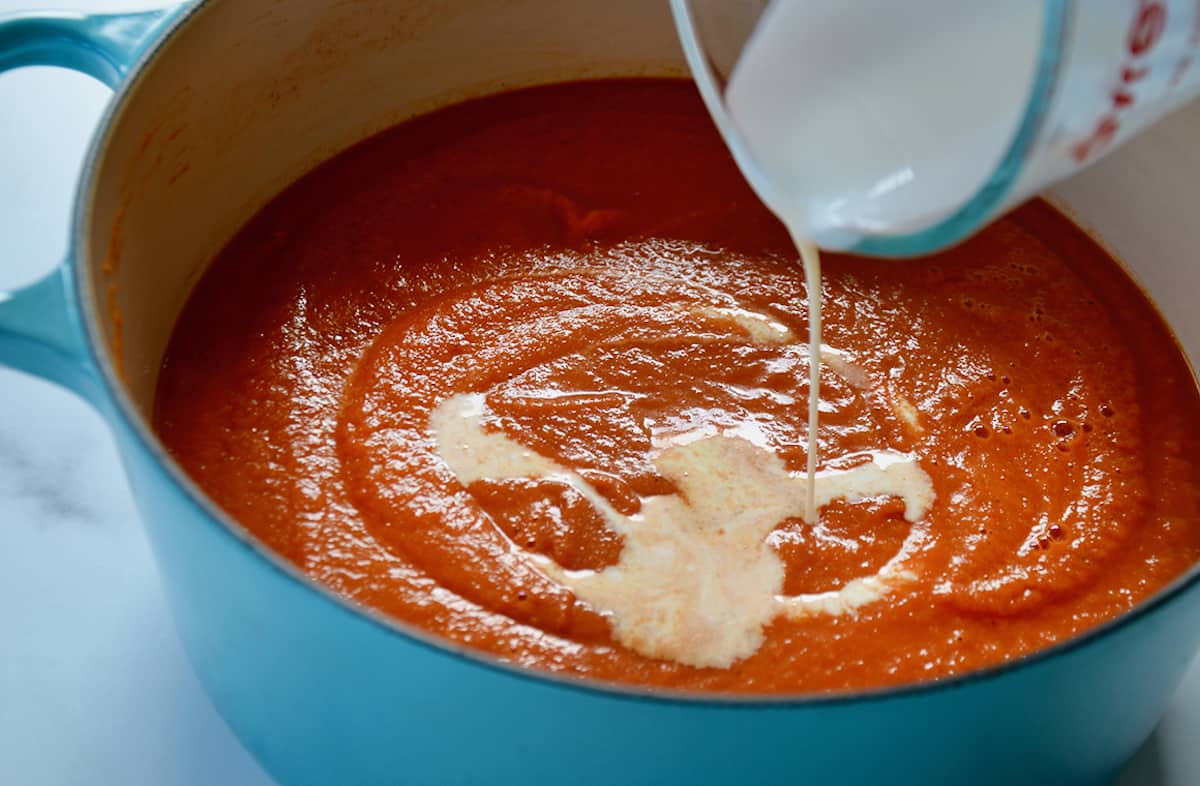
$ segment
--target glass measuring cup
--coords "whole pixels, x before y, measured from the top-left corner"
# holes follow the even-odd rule
[[[826,248],[879,256],[917,256],[957,242],[1009,207],[1101,157],[1200,91],[1200,2],[1193,0],[905,0],[670,0],[683,47],[702,96],[742,170],[763,201],[792,227]]]

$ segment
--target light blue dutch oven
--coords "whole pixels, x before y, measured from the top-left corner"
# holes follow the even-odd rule
[[[168,457],[147,425],[157,369],[175,317],[206,262],[253,212],[306,169],[347,146],[408,116],[464,98],[524,84],[608,75],[687,75],[664,2],[544,0],[413,2],[405,0],[212,0],[167,11],[110,16],[36,15],[0,19],[0,70],[35,64],[61,65],[91,74],[118,91],[91,145],[75,202],[71,254],[61,268],[31,287],[0,295],[0,361],[63,384],[90,401],[111,424],[149,535],[182,640],[216,706],[248,748],[284,784],[614,783],[1091,784],[1104,783],[1150,733],[1200,643],[1200,572],[1194,570],[1139,608],[1090,634],[1007,666],[937,683],[850,695],[744,700],[653,694],[525,672],[354,607],[299,574],[221,513]],[[1200,348],[1200,265],[1194,261],[1200,238],[1194,207],[1200,196],[1200,112],[1193,108],[1053,196],[1083,222],[1104,227],[1104,237],[1156,299],[1194,359]]]

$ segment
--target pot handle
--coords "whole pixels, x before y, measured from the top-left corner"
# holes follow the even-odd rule
[[[92,76],[110,87],[115,88],[150,43],[155,40],[180,9],[176,6],[142,12],[111,14],[87,14],[76,12],[28,12],[0,15],[0,72],[26,66],[55,66],[72,69]]]
[[[33,65],[64,67],[85,73],[114,88],[180,9],[174,7],[143,12],[116,14],[49,13],[39,12],[0,15],[0,72]],[[61,384],[95,403],[100,383],[79,317],[78,301],[73,282],[73,267],[68,260],[37,282],[14,291],[0,291],[0,363]]]

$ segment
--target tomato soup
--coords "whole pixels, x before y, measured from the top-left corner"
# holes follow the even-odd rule
[[[404,123],[335,157],[277,196],[231,241],[197,285],[175,328],[158,382],[155,425],[172,454],[221,508],[316,581],[364,606],[524,667],[640,685],[741,693],[833,691],[934,679],[1001,662],[1064,640],[1128,610],[1200,559],[1200,397],[1185,358],[1154,308],[1106,252],[1044,202],[1029,203],[956,248],[926,259],[898,262],[825,255],[817,518],[805,516],[809,355],[805,279],[786,231],[748,190],[689,83],[667,80],[614,80],[539,87],[471,101]]]

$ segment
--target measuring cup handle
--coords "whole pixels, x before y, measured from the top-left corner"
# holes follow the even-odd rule
[[[151,42],[155,40],[180,9],[175,7],[144,12],[119,14],[43,13],[38,12],[0,15],[0,72],[22,67],[39,65],[63,67],[90,75],[112,88],[117,86]],[[74,285],[74,268],[70,257],[38,282],[13,291],[0,291],[0,363],[58,383],[94,402],[98,400],[99,379],[80,320],[79,302]],[[0,193],[0,201],[17,195]]]

